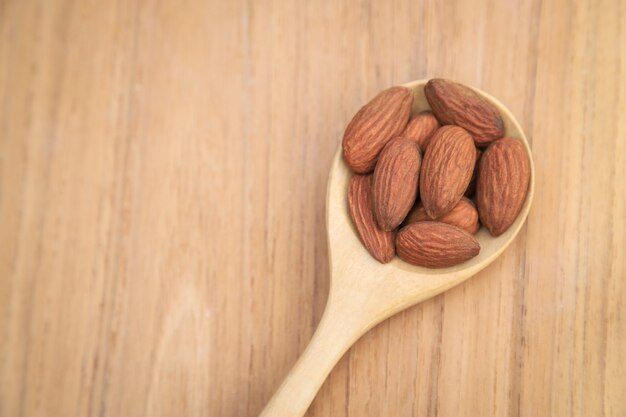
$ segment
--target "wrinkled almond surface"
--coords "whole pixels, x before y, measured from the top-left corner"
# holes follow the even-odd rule
[[[382,151],[373,175],[373,207],[376,220],[382,230],[393,230],[402,222],[415,202],[417,192],[421,159],[418,145],[411,140],[401,137],[391,140]]]
[[[356,228],[361,241],[370,254],[377,260],[382,263],[388,263],[393,259],[395,251],[394,248],[394,232],[381,230],[375,221],[372,209],[371,186],[371,176],[355,175],[350,180],[348,192],[348,203],[350,216]]]
[[[422,203],[428,215],[433,219],[437,219],[451,210],[460,200],[468,186],[476,160],[476,149],[469,133],[460,127],[447,125],[437,130],[433,136],[424,155],[420,177],[420,194]]]
[[[493,142],[482,155],[478,176],[476,194],[478,208],[481,221],[493,236],[498,236],[505,232],[514,222],[521,210],[527,194],[530,177],[530,164],[526,150],[521,141],[510,138],[506,138]]]
[[[479,166],[480,159],[482,154],[482,150],[476,149],[476,159],[471,179],[469,184],[464,194],[466,197],[471,198],[474,196],[476,189],[476,184]]]
[[[405,87],[392,87],[380,93],[367,104],[358,111],[346,128],[343,139],[342,146],[345,160],[349,167],[356,173],[364,174],[372,171],[379,155],[386,144],[394,137],[399,135],[405,128],[408,122],[413,101],[413,93]]]
[[[439,122],[435,117],[431,111],[424,111],[419,113],[418,113],[411,118],[407,126],[401,136],[414,141],[417,142],[423,152],[426,148],[430,139],[434,133],[440,126]]]
[[[458,227],[466,231],[471,234],[475,234],[479,230],[478,214],[477,210],[472,201],[464,197],[463,197],[453,209],[438,219],[438,221]],[[427,214],[423,206],[421,204],[411,210],[404,223],[407,225],[417,222],[428,221],[432,220]]]
[[[480,251],[480,246],[475,237],[460,228],[444,223],[431,221],[414,223],[401,229],[396,236],[396,250],[400,258],[411,264],[425,267],[434,268],[450,267],[466,261],[477,255]]]
[[[431,79],[424,88],[424,92],[434,114],[442,124],[452,124],[460,126],[469,132],[478,146],[485,145],[494,140],[500,138],[504,135],[504,123],[497,109],[490,103],[467,86],[446,79]]]

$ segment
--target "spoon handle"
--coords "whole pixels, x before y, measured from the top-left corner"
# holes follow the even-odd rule
[[[330,298],[319,325],[307,347],[274,395],[261,413],[259,417],[295,417],[304,415],[327,376],[338,361],[348,349],[369,327],[366,314],[360,314],[351,307],[341,302],[333,302]]]

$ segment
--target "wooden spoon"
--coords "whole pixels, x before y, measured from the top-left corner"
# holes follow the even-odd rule
[[[534,167],[527,139],[518,123],[506,107],[490,95],[475,89],[482,96],[497,107],[505,123],[506,136],[518,138],[524,142],[530,161],[531,175],[527,197],[521,212],[511,227],[501,236],[494,238],[483,227],[476,235],[481,247],[480,254],[468,261],[457,266],[443,269],[431,269],[409,265],[396,257],[392,262],[383,265],[374,260],[361,243],[349,217],[347,203],[347,188],[351,173],[341,157],[341,145],[335,156],[329,178],[326,207],[331,277],[330,291],[325,311],[317,329],[308,346],[275,394],[262,412],[261,417],[272,417],[303,416],[320,387],[336,363],[353,343],[367,331],[385,319],[415,304],[439,294],[471,277],[494,261],[506,248],[519,232],[528,214],[532,202],[534,189]],[[427,80],[418,80],[405,85],[414,92],[413,111],[427,110],[429,106],[423,92]]]

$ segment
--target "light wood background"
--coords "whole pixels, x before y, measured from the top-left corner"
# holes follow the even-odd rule
[[[502,100],[520,120],[532,143],[537,171],[536,195],[526,228],[499,261],[465,284],[382,323],[360,340],[341,360],[311,407],[310,416],[626,416],[626,189],[626,3],[619,0],[416,1],[146,0],[0,0],[0,417],[63,416],[256,416],[310,339],[325,304],[329,280],[324,218],[324,197],[329,166],[345,126],[354,112],[380,89],[417,79],[443,75],[481,88]]]

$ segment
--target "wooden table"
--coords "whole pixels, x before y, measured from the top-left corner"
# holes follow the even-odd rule
[[[475,85],[500,98],[519,118],[532,143],[537,171],[535,202],[525,229],[501,259],[467,283],[382,323],[360,340],[341,360],[311,407],[310,416],[626,416],[626,189],[626,7],[621,0],[338,2],[162,0],[6,0],[0,3],[0,416],[205,416],[228,417],[257,415],[310,338],[324,307],[329,283],[324,201],[328,169],[347,122],[358,108],[383,87],[439,75]]]

